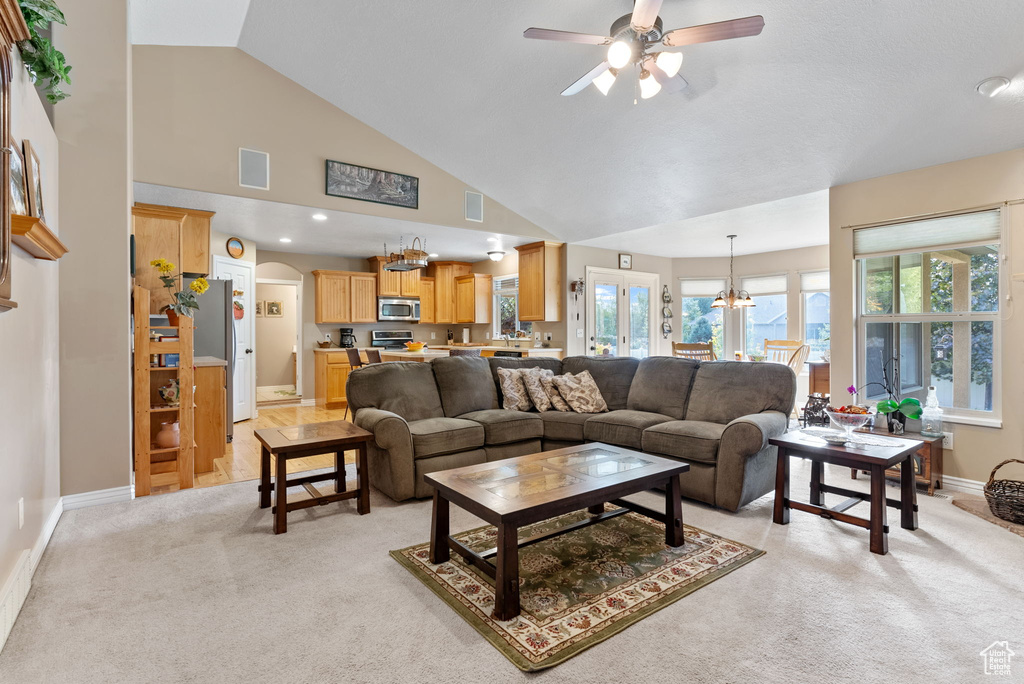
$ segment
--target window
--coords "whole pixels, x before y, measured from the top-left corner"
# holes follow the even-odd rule
[[[681,279],[681,302],[680,341],[686,343],[704,343],[711,341],[717,358],[722,359],[724,347],[724,326],[723,309],[710,307],[718,293],[727,287],[726,279]]]
[[[523,322],[518,320],[518,275],[510,275],[493,278],[495,300],[494,304],[495,318],[495,336],[504,335],[514,336],[518,330],[529,335],[532,331],[532,322]]]
[[[763,276],[743,278],[741,282],[741,288],[750,294],[755,306],[743,309],[744,327],[744,354],[749,355],[764,355],[764,340],[787,339],[787,299],[788,279],[786,274],[770,276]]]
[[[804,273],[800,273],[803,314],[804,340],[810,348],[809,358],[813,360],[822,357],[823,353],[830,348],[830,288],[829,271]]]
[[[877,383],[898,373],[902,394],[924,401],[928,385],[935,385],[941,405],[955,416],[991,418],[996,408],[998,368],[997,341],[999,318],[1001,216],[998,209],[858,230],[853,235],[858,265],[860,299],[858,332],[860,353],[858,384]],[[874,384],[864,388],[868,400],[884,398],[882,388]],[[890,253],[872,255],[867,249]]]

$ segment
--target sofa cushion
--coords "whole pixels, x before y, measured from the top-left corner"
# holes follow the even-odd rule
[[[418,362],[393,362],[371,364],[352,370],[348,377],[346,394],[349,407],[353,415],[361,408],[375,408],[394,413],[408,421],[415,421],[444,415],[431,364]]]
[[[522,369],[512,369],[500,368],[497,370],[501,390],[500,394],[502,399],[501,403],[504,410],[519,412],[527,412],[533,407],[521,375]]]
[[[652,426],[643,432],[641,445],[644,452],[673,456],[684,460],[712,464],[716,463],[721,439],[726,425],[703,421],[677,420]]]
[[[500,445],[524,440],[542,438],[544,430],[544,424],[538,413],[532,413],[499,409],[490,409],[462,414],[459,418],[476,422],[483,426],[485,445]]]
[[[555,374],[550,370],[537,367],[533,368],[526,368],[518,370],[520,377],[529,395],[531,402],[537,411],[545,411],[551,409],[551,401],[542,384],[542,379],[546,376],[551,378]]]
[[[497,393],[491,379],[490,369],[486,360],[479,357],[470,357],[459,356],[436,358],[430,364],[433,370],[445,415],[450,417],[473,411],[485,410],[498,408]]]
[[[577,413],[595,413],[608,411],[608,407],[597,385],[589,372],[585,370],[575,375],[569,373],[551,378],[552,382],[568,405]]]
[[[544,439],[580,443],[584,441],[584,425],[588,418],[601,414],[590,414],[556,411],[546,411],[538,414],[544,425]]]
[[[576,374],[586,370],[590,372],[608,406],[609,410],[618,410],[627,408],[627,400],[631,385],[639,363],[638,359],[627,357],[615,357],[605,358],[582,356],[567,357],[562,362],[562,372]]]
[[[652,412],[670,416],[678,420],[683,420],[693,379],[699,363],[691,359],[655,356],[641,359],[629,391],[626,409]]]
[[[472,449],[480,448],[484,445],[485,433],[482,425],[474,421],[457,418],[437,417],[409,422],[409,430],[413,439],[414,459],[422,458]]]
[[[726,424],[738,417],[770,411],[778,411],[788,416],[793,408],[796,390],[796,379],[792,370],[786,365],[775,363],[727,362],[701,363],[697,370],[686,411],[686,419]]]
[[[584,426],[584,436],[587,441],[596,441],[634,449],[641,449],[642,435],[645,429],[658,424],[671,421],[671,417],[657,413],[627,410],[619,410],[608,413],[594,415],[587,420]]]
[[[491,371],[494,384],[497,389],[498,398],[501,402],[501,394],[499,378],[497,371],[500,368],[516,369],[537,367],[550,370],[556,375],[562,373],[562,363],[560,359],[547,357],[527,358],[499,357],[491,357],[487,358]]]

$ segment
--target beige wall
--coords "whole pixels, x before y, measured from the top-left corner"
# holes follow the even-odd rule
[[[464,195],[467,185],[236,48],[199,47],[134,46],[135,180],[143,182],[484,231],[550,238],[550,234],[485,196],[484,224],[464,220]],[[417,210],[325,196],[325,158],[413,175],[420,179],[420,206]],[[270,154],[270,191],[256,190],[238,186],[238,147],[256,149]]]
[[[851,230],[842,227],[926,214],[959,210],[1018,199],[1024,196],[1024,148],[1012,151],[965,160],[835,187],[830,190],[830,226],[832,366],[832,391],[838,397],[854,379],[855,339],[855,276]],[[1021,458],[1024,430],[1019,414],[1024,402],[1024,357],[1018,352],[1024,341],[1024,317],[1011,315],[1015,304],[1004,300],[1000,339],[1002,350],[1001,368],[1003,428],[993,428],[959,424],[946,427],[954,433],[954,450],[944,458],[947,475],[985,482],[993,466],[1006,458]],[[1004,271],[1011,274],[1024,272],[1024,240],[1015,239],[1010,242],[1009,260],[1004,265]],[[1011,236],[1024,236],[1024,205],[1008,206]],[[1009,279],[1009,295],[1015,298],[1024,294],[1021,281]],[[1022,472],[1018,470],[1000,475],[1020,479]]]
[[[74,66],[71,96],[53,109],[60,154],[60,214],[66,218],[60,235],[71,251],[60,262],[60,319],[61,371],[60,376],[61,478],[62,495],[126,486],[131,482],[131,418],[130,287],[128,267],[129,213],[131,198],[131,53],[127,38],[128,0],[61,0],[61,7],[71,29],[54,25],[54,41]]]
[[[282,303],[282,317],[267,317],[264,309],[264,316],[255,318],[256,338],[256,381],[258,387],[292,385],[294,381],[293,350],[296,350],[298,290],[302,283],[293,285],[261,283],[256,282],[256,301],[276,301]]]
[[[59,263],[34,259],[16,245],[13,249],[11,272],[14,299],[20,307],[0,315],[0,585],[8,578],[21,551],[33,548],[60,495],[59,321],[58,317]],[[40,160],[43,183],[44,205],[48,226],[67,242],[68,237],[61,228],[58,194],[58,144],[37,93],[17,58],[13,66],[11,135],[18,147],[24,139],[30,140]],[[19,529],[17,500],[24,497],[25,525]]]
[[[216,214],[211,221],[210,242],[211,242],[210,249],[212,256],[218,256],[226,258],[231,258],[227,251],[227,241],[231,236],[214,230],[212,226],[216,226],[217,219]],[[240,260],[256,264],[256,246],[254,242],[246,239],[239,238],[243,245],[244,250]]]

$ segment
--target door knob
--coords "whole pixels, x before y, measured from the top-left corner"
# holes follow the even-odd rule
[[[246,354],[250,354],[253,353],[253,349],[249,348],[248,347],[245,351]]]

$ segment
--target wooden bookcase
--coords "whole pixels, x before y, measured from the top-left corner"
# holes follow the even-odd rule
[[[150,339],[150,333],[155,328],[150,326],[150,291],[135,285],[133,293],[134,335],[133,384],[135,496],[149,495],[153,486],[178,485],[180,489],[192,488],[194,481],[194,405],[193,328],[192,319],[182,315],[178,327],[156,326],[156,330],[178,335],[178,341],[155,342]],[[166,449],[155,448],[154,441],[161,423],[176,418],[179,424],[180,442],[179,447]],[[178,406],[166,406],[157,389],[175,376],[179,381],[180,394]],[[151,355],[179,354],[178,367],[161,367],[150,364]]]

